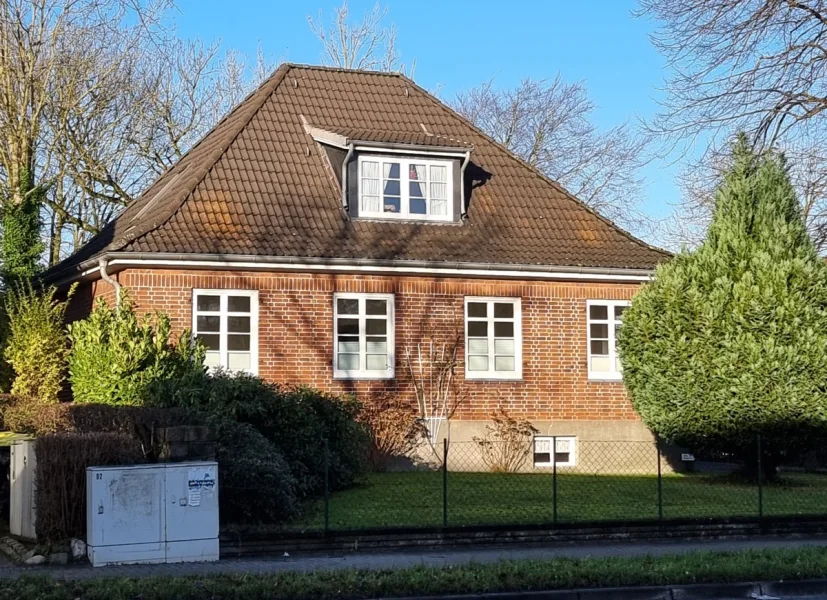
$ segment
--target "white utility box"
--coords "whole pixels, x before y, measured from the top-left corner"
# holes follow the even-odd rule
[[[34,446],[34,440],[22,440],[13,443],[10,448],[10,501],[9,532],[13,535],[36,540],[34,490],[35,480],[36,462]]]
[[[218,530],[219,526],[217,462],[188,462],[144,465],[125,467],[88,467],[87,472],[87,537],[88,557],[93,566],[119,564],[214,561],[219,559]]]

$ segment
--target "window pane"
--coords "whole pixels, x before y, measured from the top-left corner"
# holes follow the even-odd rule
[[[500,355],[515,355],[515,344],[513,339],[495,339],[495,354]]]
[[[589,308],[589,315],[591,319],[600,319],[604,320],[608,319],[608,307],[605,305],[591,305]]]
[[[387,300],[371,299],[366,299],[366,315],[387,315]]]
[[[243,351],[250,351],[250,335],[228,335],[228,350]]]
[[[431,166],[430,169],[431,180],[438,182],[447,182],[447,170],[446,166]]]
[[[495,359],[495,371],[502,371],[511,372],[515,370],[515,358],[512,356],[496,356]]]
[[[416,214],[423,215],[427,214],[427,208],[426,201],[423,199],[410,198],[410,214]]]
[[[339,315],[347,314],[350,315],[354,315],[358,314],[359,304],[358,299],[352,298],[337,298],[337,310]]]
[[[610,372],[610,366],[611,366],[609,358],[605,356],[593,356],[591,360],[590,370],[593,372],[599,372],[601,373]]]
[[[383,193],[386,196],[397,196],[401,195],[400,181],[395,180],[389,180],[384,182]]]
[[[362,176],[367,177],[379,178],[379,163],[372,161],[362,161]]]
[[[228,369],[234,371],[245,371],[250,370],[251,364],[251,354],[248,352],[230,352],[228,355]]]
[[[616,320],[622,320],[622,315],[624,311],[629,307],[627,306],[615,306],[614,309],[614,315]]]
[[[400,179],[400,163],[384,163],[383,168],[383,177],[387,178]]]
[[[594,355],[602,355],[607,356],[609,352],[609,344],[608,340],[593,340],[590,342],[591,352]]]
[[[488,342],[487,338],[469,338],[468,343],[468,354],[488,354]]]
[[[431,202],[431,214],[437,216],[447,216],[447,201],[443,200],[433,199]]]
[[[208,295],[197,295],[197,311],[201,312],[205,311],[216,312],[220,310],[220,296]]]
[[[362,196],[362,202],[361,211],[363,212],[376,213],[380,212],[380,200],[379,196]]]
[[[425,198],[425,187],[424,183],[412,181],[409,184],[409,195],[412,197],[416,197]]]
[[[487,303],[472,302],[468,302],[468,317],[487,317]]]
[[[228,316],[228,331],[238,333],[250,333],[250,317]]]
[[[359,354],[338,354],[338,369],[343,370],[351,371],[359,369]]]
[[[363,195],[368,196],[378,196],[380,193],[380,185],[378,179],[362,179],[362,187],[361,191]]]
[[[339,318],[337,324],[337,330],[338,334],[351,335],[359,335],[359,319],[343,318]]]
[[[412,164],[409,168],[409,179],[412,181],[426,181],[426,170],[425,165]]]
[[[366,319],[366,331],[367,335],[385,335],[387,331],[387,319]]]
[[[390,213],[399,213],[401,209],[401,202],[399,197],[391,197],[385,196],[383,199],[383,212]]]
[[[607,339],[608,337],[609,326],[607,324],[591,323],[589,329],[591,338],[600,338]]]
[[[534,460],[533,458],[535,464],[549,464],[551,461],[551,457],[550,452],[535,452],[534,455]]]
[[[430,183],[431,198],[436,199],[447,199],[447,184],[443,183]]]
[[[216,334],[210,334],[206,335],[197,335],[196,338],[204,344],[208,350],[213,350],[218,351],[220,348],[220,336]]]
[[[198,333],[205,332],[220,332],[220,316],[206,316],[198,315],[196,321],[196,325]]]
[[[570,453],[568,452],[562,453],[564,452],[556,452],[555,455],[555,461],[559,464],[563,463],[564,464],[568,464],[570,461]]]
[[[514,318],[514,303],[494,303],[494,318]]]
[[[220,353],[216,352],[207,352],[205,356],[204,365],[210,368],[216,368],[220,366]]]
[[[248,296],[230,296],[228,299],[228,312],[239,312],[250,313],[250,304],[251,298]]]
[[[387,342],[382,338],[368,338],[366,345],[366,352],[369,354],[380,354],[387,355]],[[356,351],[355,349],[350,351]]]
[[[359,343],[358,339],[353,340],[352,338],[339,338],[338,345],[338,351],[340,354],[351,353],[359,354]]]
[[[514,337],[514,322],[504,321],[506,322],[494,322],[494,333],[495,337],[506,337],[510,338]]]
[[[488,356],[483,356],[469,355],[468,360],[468,371],[488,371]]]
[[[384,354],[378,355],[374,355],[368,354],[366,358],[367,366],[366,368],[369,370],[383,370],[387,369],[387,356]]]
[[[488,323],[484,321],[468,321],[468,337],[487,337],[488,333]]]

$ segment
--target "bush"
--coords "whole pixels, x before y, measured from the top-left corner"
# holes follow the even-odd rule
[[[302,498],[321,493],[323,488],[325,464],[325,441],[328,447],[329,483],[332,490],[350,485],[365,472],[369,441],[366,427],[356,421],[360,406],[354,399],[337,397],[308,388],[279,387],[254,376],[243,374],[233,375],[223,372],[218,372],[213,375],[193,375],[181,381],[159,382],[148,389],[147,400],[149,404],[160,406],[177,406],[194,409],[207,416],[215,423],[229,419],[251,425],[282,453],[296,482],[298,496]]]
[[[68,352],[68,343],[64,322],[64,318],[68,300],[61,302],[55,299],[56,288],[51,287],[41,292],[36,292],[30,283],[18,287],[6,296],[9,337],[4,353],[16,376],[11,387],[11,392],[17,402],[27,405],[58,402],[58,394],[65,378],[66,360]]]
[[[509,473],[518,472],[524,465],[532,450],[532,439],[539,431],[526,420],[519,421],[510,416],[501,406],[491,415],[492,425],[486,425],[486,433],[484,438],[474,437],[473,440],[480,448],[483,461],[491,472]]]
[[[382,394],[370,399],[361,409],[358,419],[367,426],[371,441],[369,459],[373,471],[384,471],[395,458],[408,458],[428,435],[427,429],[422,422],[415,407],[411,404],[397,399],[387,394]]]
[[[73,537],[86,538],[86,468],[90,466],[123,465],[136,464],[143,462],[140,446],[135,438],[123,434],[109,433],[79,434],[66,433],[39,437],[35,442],[36,465],[35,484],[36,527],[38,539],[56,541]]]
[[[219,489],[220,514],[223,523],[278,523],[294,517],[298,511],[298,502],[296,494],[296,482],[284,457],[268,440],[251,425],[226,420],[212,425],[219,441],[217,456],[220,482]]]
[[[75,403],[100,403],[118,405],[135,405],[141,402],[147,386],[155,381],[180,379],[195,371],[203,371],[204,347],[191,342],[189,331],[183,331],[175,345],[170,340],[170,319],[165,314],[146,315],[139,320],[129,299],[124,292],[119,309],[110,308],[104,300],[99,299],[92,313],[87,319],[70,324],[69,331],[72,347],[69,357],[69,376]]]
[[[823,443],[827,410],[827,268],[809,237],[783,159],[773,155],[755,156],[743,138],[735,148],[733,165],[717,192],[714,216],[704,243],[695,252],[683,252],[657,270],[653,281],[643,287],[623,316],[624,323],[618,335],[625,382],[634,406],[648,427],[667,441],[706,452],[730,452],[755,467],[757,434],[763,436],[765,474],[772,476],[778,463]]]

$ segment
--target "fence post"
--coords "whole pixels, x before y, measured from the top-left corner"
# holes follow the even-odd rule
[[[557,525],[558,517],[558,506],[557,473],[556,450],[556,436],[552,436],[552,447],[550,450],[553,467],[553,524]]]
[[[448,489],[447,478],[448,443],[447,437],[443,439],[443,461],[442,465],[443,501],[443,527],[447,527],[448,521],[448,506],[447,493]]]
[[[323,442],[324,462],[324,533],[326,536],[329,532],[329,453],[328,442],[325,438]]]
[[[659,438],[656,434],[655,439],[655,446],[657,454],[657,479],[658,501],[658,517],[659,521],[663,521],[663,499],[662,476],[662,457]]]
[[[758,513],[759,519],[763,519],[763,478],[762,455],[761,435],[757,434],[757,466],[758,488]]]

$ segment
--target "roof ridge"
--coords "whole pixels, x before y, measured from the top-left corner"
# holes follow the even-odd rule
[[[370,69],[349,68],[343,67],[324,65],[317,65],[302,63],[285,62],[280,66],[286,66],[290,68],[302,69],[318,71],[334,72],[357,73],[371,75],[395,77],[405,77],[402,73],[393,71],[385,71]]]
[[[613,228],[632,241],[646,248],[671,256],[670,252],[647,243],[606,217],[572,194],[560,183],[538,170],[512,151],[497,141],[471,121],[434,96],[411,79],[402,73],[397,73],[397,76],[409,83],[429,100],[441,108],[459,119],[495,146],[506,153],[535,176],[564,194],[565,197]]]
[[[241,114],[240,110],[246,110],[237,127],[230,130],[217,149],[207,155],[207,160],[196,168],[191,176],[185,179],[186,183],[181,190],[176,191],[175,196],[169,199],[172,208],[161,218],[130,234],[128,230],[112,242],[110,250],[119,250],[129,243],[153,231],[167,222],[178,212],[185,201],[221,159],[232,144],[246,128],[254,117],[278,87],[292,67],[291,63],[283,63],[275,71],[222,118],[205,134],[169,169],[155,181],[151,187],[155,187],[188,157],[200,147],[225,123],[234,115]],[[248,105],[255,95],[264,91],[269,84],[272,88],[262,95],[261,101]],[[187,173],[189,165],[184,165],[179,175]],[[112,224],[124,214],[123,213],[110,223]]]

